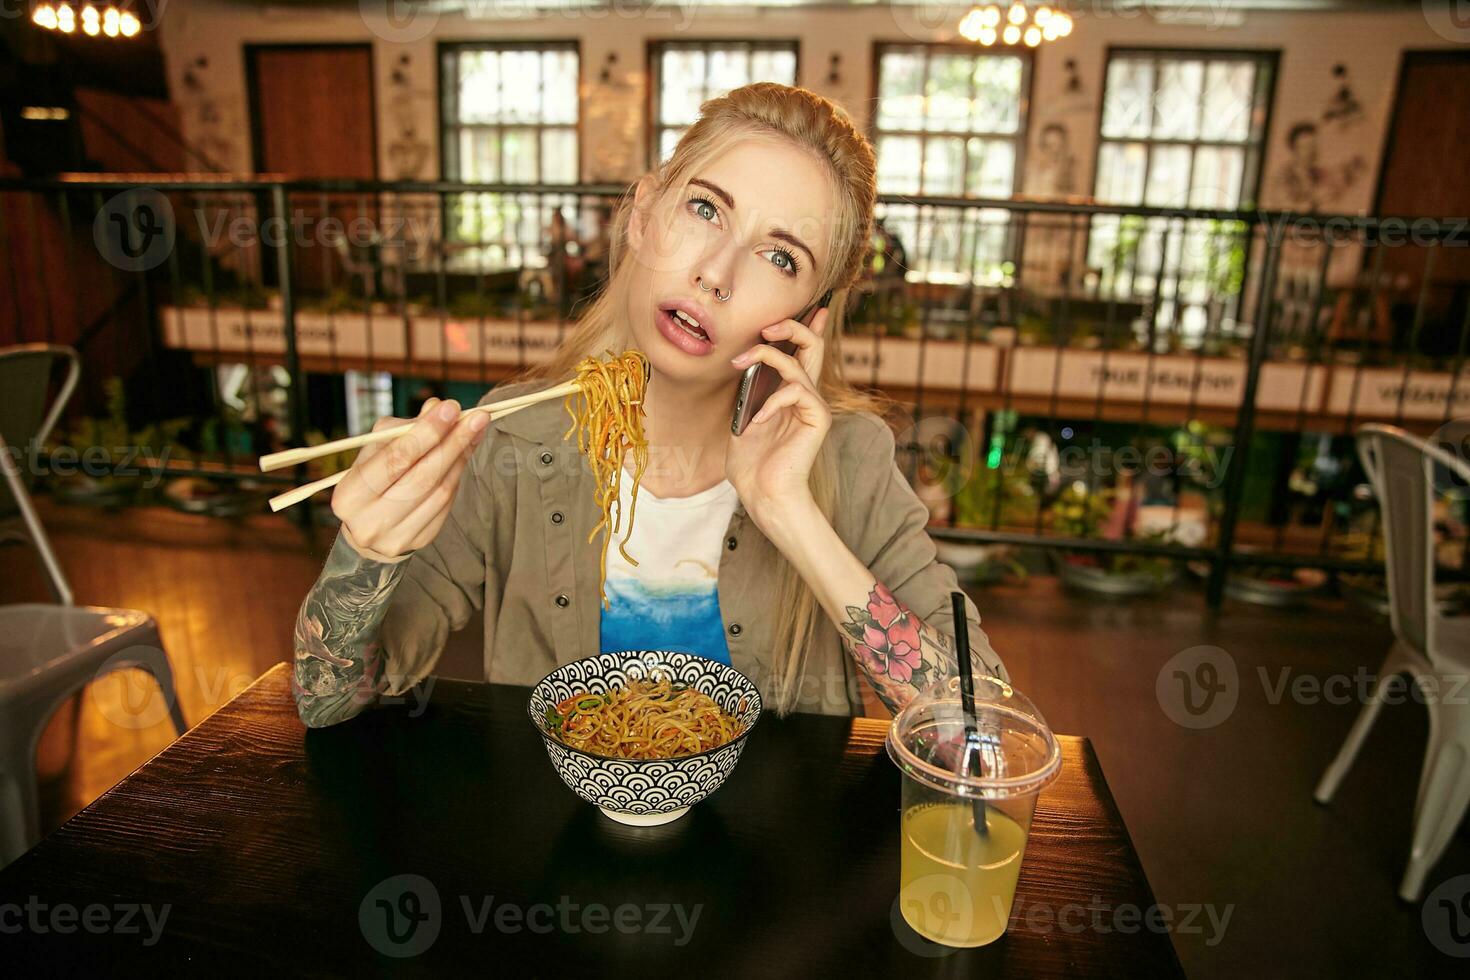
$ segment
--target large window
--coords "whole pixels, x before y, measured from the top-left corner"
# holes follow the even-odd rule
[[[444,45],[441,49],[441,89],[443,168],[445,179],[502,184],[575,184],[579,179],[579,55],[575,42]],[[465,194],[447,202],[448,239],[477,246],[472,252],[457,252],[460,260],[495,268],[545,264],[541,246],[553,210],[566,209],[575,214],[575,198],[540,194]]]
[[[879,193],[1004,199],[1013,194],[1024,131],[1029,59],[1020,53],[1002,53],[945,45],[879,45],[877,99],[874,121]],[[911,275],[932,281],[999,281],[1008,275],[1009,228],[1004,211],[885,205],[880,216],[886,230],[902,243]]]
[[[1172,208],[1235,210],[1254,206],[1259,185],[1263,142],[1273,82],[1275,56],[1261,53],[1186,51],[1117,50],[1110,53],[1103,96],[1094,195],[1100,203]],[[1093,220],[1087,262],[1112,292],[1137,295],[1158,292],[1163,300],[1157,318],[1195,334],[1206,328],[1202,303],[1237,298],[1243,271],[1244,227],[1235,222],[1102,216]]]
[[[796,85],[798,50],[796,41],[679,41],[653,43],[650,47],[653,99],[650,155],[652,160],[661,161],[669,157],[683,133],[696,119],[700,105],[708,99],[753,82],[768,81]]]

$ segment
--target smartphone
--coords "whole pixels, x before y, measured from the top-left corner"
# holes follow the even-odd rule
[[[782,384],[782,379],[777,371],[768,365],[759,362],[745,370],[739,383],[732,417],[731,430],[737,436],[743,434],[750,421],[760,410],[768,399]],[[817,312],[830,303],[831,295],[830,291],[795,319],[810,327]],[[770,343],[778,350],[789,355],[796,352],[796,344],[789,339]]]

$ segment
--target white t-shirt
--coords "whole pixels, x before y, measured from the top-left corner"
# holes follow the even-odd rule
[[[609,544],[606,562],[606,589],[610,606],[601,612],[601,651],[608,652],[642,649],[681,650],[726,663],[731,662],[718,602],[717,579],[725,535],[738,500],[737,491],[727,479],[693,496],[662,499],[639,487],[632,534],[624,548],[637,565],[630,565],[617,547],[627,529],[626,517],[631,508],[631,479],[624,477],[620,494],[622,527]]]

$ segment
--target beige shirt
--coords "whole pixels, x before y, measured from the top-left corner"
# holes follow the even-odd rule
[[[484,609],[484,675],[488,681],[532,686],[558,665],[600,653],[600,538],[588,544],[588,535],[599,519],[590,467],[572,439],[563,441],[571,421],[560,398],[494,420],[474,451],[443,529],[431,544],[413,553],[391,600],[381,631],[389,694],[400,694],[430,673],[444,648],[449,631],[463,627],[477,608]],[[926,623],[953,636],[950,592],[957,588],[953,570],[937,562],[935,548],[925,529],[928,513],[896,465],[894,436],[885,421],[869,413],[835,415],[828,439],[835,443],[839,488],[834,530],[879,581]],[[717,581],[719,607],[732,662],[770,699],[776,614],[787,597],[777,594],[779,553],[738,504],[726,530]],[[821,639],[809,653],[796,711],[862,715],[861,686],[866,682],[833,623],[824,617]],[[967,598],[975,667],[1005,674],[979,625],[979,613]],[[548,386],[537,382],[498,386],[483,401],[493,402]]]

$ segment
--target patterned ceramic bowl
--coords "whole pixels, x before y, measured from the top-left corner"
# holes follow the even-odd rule
[[[599,807],[612,820],[637,826],[651,826],[674,821],[720,786],[734,769],[763,708],[755,683],[733,667],[688,653],[669,651],[628,651],[600,655],[566,664],[551,672],[533,688],[528,705],[529,718],[543,737],[549,757],[560,778],[579,796]],[[626,686],[630,680],[657,679],[663,676],[709,695],[722,709],[741,720],[741,733],[727,744],[705,752],[666,759],[634,760],[610,758],[571,748],[547,731],[547,711],[578,692],[605,693],[609,688]]]

